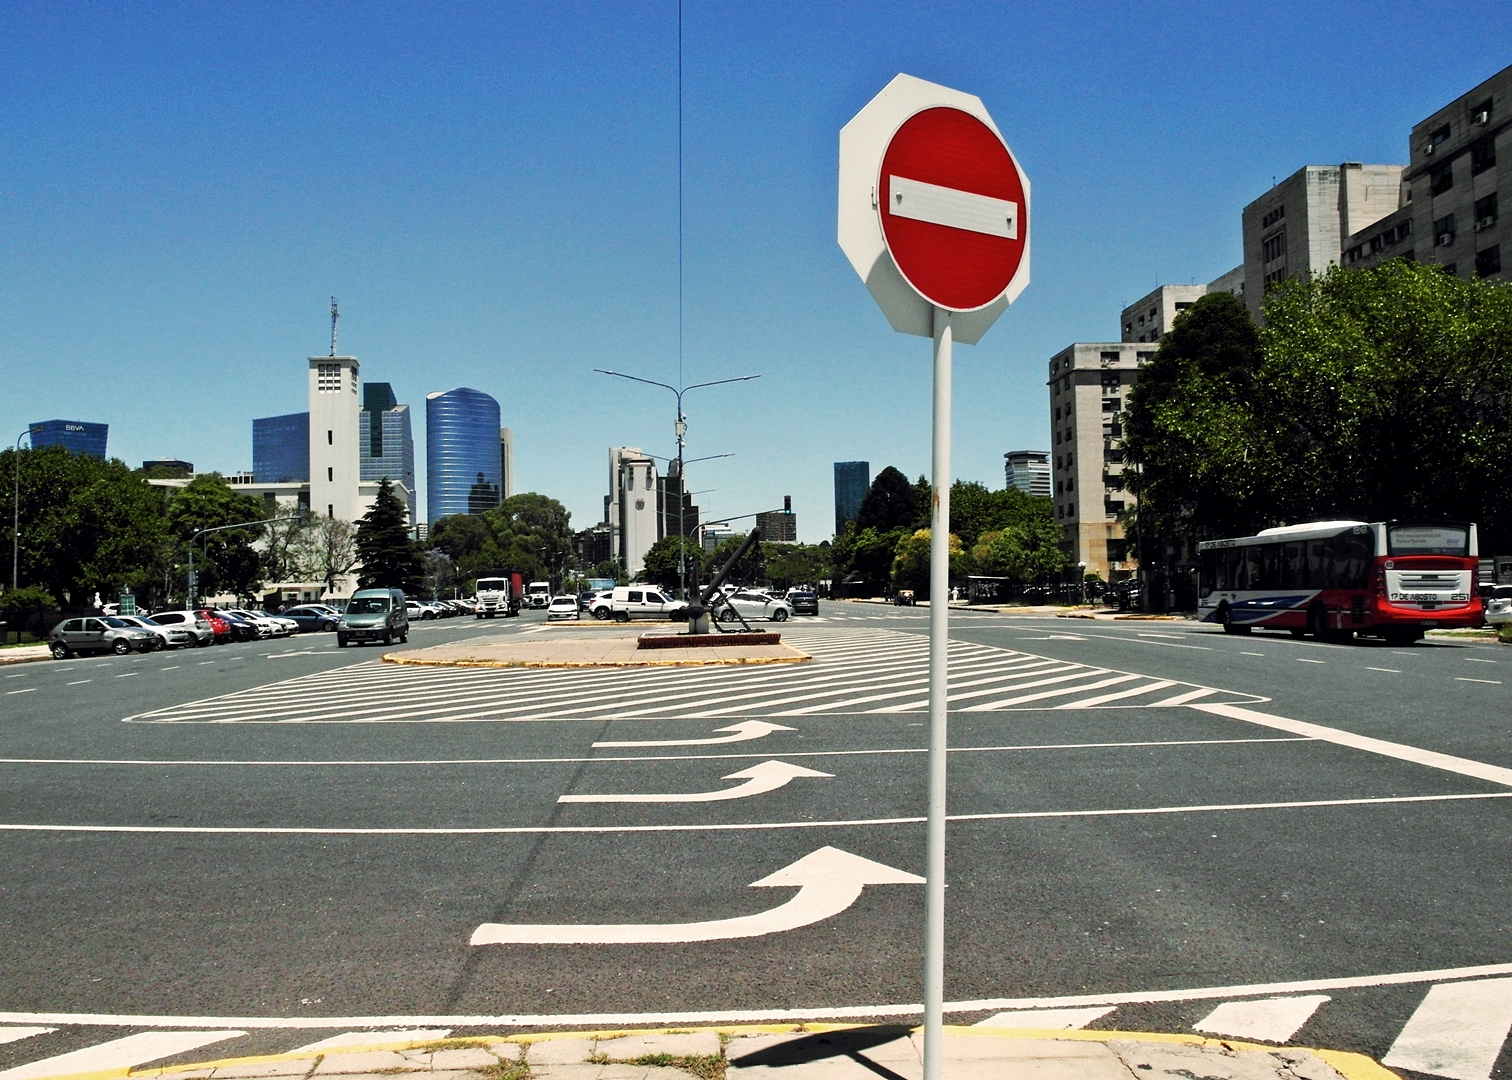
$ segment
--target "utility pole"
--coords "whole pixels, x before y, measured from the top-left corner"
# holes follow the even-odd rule
[[[23,437],[30,438],[32,428],[28,427],[16,437],[14,455],[13,528],[13,560],[12,591],[18,587],[19,520],[19,444]]]

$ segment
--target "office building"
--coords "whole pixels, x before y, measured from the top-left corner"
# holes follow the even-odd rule
[[[192,462],[167,457],[144,462],[140,471],[157,478],[190,480],[195,476],[195,468]]]
[[[1339,261],[1346,266],[1369,266],[1390,258],[1403,257],[1436,264],[1451,274],[1504,280],[1499,223],[1499,178],[1504,171],[1512,177],[1512,70],[1509,66],[1412,127],[1409,139],[1408,165],[1403,172],[1401,204],[1395,212],[1346,237]]]
[[[1050,497],[1052,492],[1052,474],[1049,452],[1020,450],[1005,453],[1005,488],[1015,488],[1029,495]]]
[[[500,441],[500,472],[504,499],[508,499],[516,493],[514,474],[513,435],[511,429],[506,427],[500,429],[499,437]]]
[[[834,462],[835,535],[839,537],[847,524],[856,520],[861,504],[869,489],[871,481],[868,461]]]
[[[791,507],[791,496],[784,496],[784,509],[764,512],[756,514],[756,527],[761,530],[762,540],[783,543],[797,543],[796,516]]]
[[[1251,284],[1244,299],[1258,321],[1265,287],[1282,280],[1323,273],[1330,264],[1338,264],[1345,240],[1399,210],[1403,201],[1403,166],[1346,162],[1337,166],[1305,166],[1247,205],[1241,213],[1245,280]]]
[[[1155,345],[1147,343],[1075,343],[1050,360],[1048,385],[1052,420],[1053,492],[1056,520],[1063,530],[1062,546],[1071,560],[1108,581],[1123,579],[1136,567],[1118,516],[1134,502],[1124,487],[1122,433],[1119,419],[1142,366],[1154,356]]]
[[[582,568],[590,571],[595,567],[614,558],[615,554],[612,545],[612,535],[607,522],[602,522],[590,528],[574,534],[573,539],[574,552]]]
[[[105,459],[107,446],[108,424],[71,421],[58,419],[29,424],[30,444],[35,449],[56,446],[60,446],[74,453]]]
[[[656,465],[653,459],[636,448],[621,447],[609,449],[610,489],[613,494],[609,507],[609,523],[614,554],[627,574],[633,576],[644,569],[644,555],[661,536],[661,509]]]
[[[724,541],[743,535],[736,532],[727,525],[708,526],[703,529],[701,537],[701,546],[705,552],[712,552]]]
[[[479,514],[498,506],[502,499],[499,404],[492,396],[465,386],[448,391],[429,394],[426,399],[427,467],[427,519],[432,526],[441,517],[457,514]]]
[[[253,482],[263,484],[298,482],[308,483],[310,476],[309,412],[253,419]]]
[[[389,383],[370,383],[363,386],[363,406],[359,420],[360,477],[363,482],[379,482],[385,478],[404,486],[410,521],[416,520],[416,488],[414,450],[409,406],[399,403]]]
[[[669,462],[667,474],[657,480],[657,489],[659,513],[659,537],[682,535],[686,537],[695,535],[699,522],[699,510],[691,495],[686,490],[678,463],[675,459]]]

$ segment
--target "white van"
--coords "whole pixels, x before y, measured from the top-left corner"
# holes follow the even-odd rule
[[[590,610],[594,617],[601,620],[613,619],[624,622],[634,619],[674,619],[685,618],[688,605],[684,602],[667,597],[657,586],[641,585],[616,587],[607,597],[596,597]]]

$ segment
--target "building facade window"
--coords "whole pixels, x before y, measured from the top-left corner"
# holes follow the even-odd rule
[[[1477,276],[1482,278],[1501,273],[1501,262],[1499,245],[1494,245],[1476,253],[1476,270]]]
[[[1276,207],[1262,217],[1262,229],[1268,229],[1277,222],[1284,219],[1285,215],[1285,206],[1282,204]]]
[[[324,393],[339,393],[342,387],[342,365],[321,363],[317,365],[317,392]]]
[[[1268,264],[1283,258],[1286,254],[1286,235],[1284,229],[1262,240],[1263,261]]]
[[[1494,141],[1489,138],[1472,146],[1470,154],[1472,176],[1479,174],[1496,165],[1496,153]]]
[[[1494,192],[1474,202],[1474,229],[1477,231],[1494,225],[1498,219],[1498,194]]]
[[[1440,247],[1452,245],[1456,237],[1455,218],[1452,213],[1434,221],[1433,229],[1435,245]]]
[[[1430,171],[1430,195],[1435,196],[1445,193],[1453,188],[1453,174],[1451,161],[1444,164]]]
[[[1438,147],[1449,139],[1451,132],[1451,125],[1445,124],[1434,130],[1429,136],[1424,149],[1425,155],[1432,155]]]

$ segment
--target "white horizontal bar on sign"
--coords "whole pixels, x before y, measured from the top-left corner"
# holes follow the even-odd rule
[[[896,176],[889,176],[890,211],[893,215],[1010,239],[1018,239],[1018,205],[1014,202]]]

